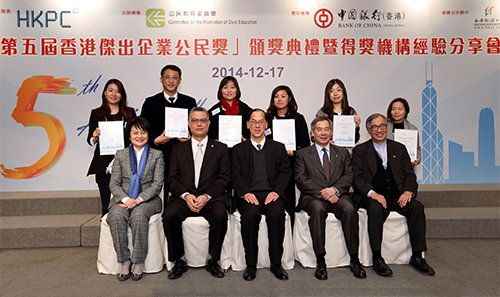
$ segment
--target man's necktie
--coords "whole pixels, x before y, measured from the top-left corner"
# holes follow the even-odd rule
[[[261,145],[259,144],[257,144],[257,149],[260,153],[261,149]]]
[[[203,148],[203,143],[198,143],[197,145],[197,149],[194,161],[195,168],[195,182],[194,180],[195,187],[198,187],[198,185],[200,174],[203,158],[203,153],[202,146]]]
[[[329,176],[330,163],[329,160],[326,147],[322,149],[323,153],[323,169],[326,177],[328,178]]]
[[[171,101],[169,102],[173,104],[175,99],[175,97],[169,97],[168,100]]]

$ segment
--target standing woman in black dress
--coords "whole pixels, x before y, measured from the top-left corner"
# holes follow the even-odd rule
[[[344,83],[339,79],[331,79],[327,84],[325,88],[324,103],[322,108],[317,111],[316,117],[324,116],[329,118],[333,123],[333,115],[353,115],[356,127],[355,130],[355,143],[359,142],[360,136],[360,124],[361,120],[356,111],[356,110],[349,105],[346,89]]]
[[[241,96],[241,93],[238,82],[235,77],[227,76],[222,79],[219,85],[217,96],[219,102],[217,103],[208,110],[210,118],[210,125],[208,133],[208,136],[213,139],[219,139],[219,115],[242,115],[242,137],[246,139],[249,137],[250,133],[246,125],[248,119],[248,115],[252,109],[247,104],[240,100]]]
[[[298,106],[291,89],[287,86],[281,85],[275,88],[272,92],[269,106],[267,110],[267,117],[269,132],[268,137],[273,137],[272,119],[293,119],[295,123],[295,134],[296,150],[310,146],[310,138],[307,124],[303,115],[297,112]],[[286,191],[285,209],[290,215],[292,223],[293,225],[294,219],[295,207],[296,201],[294,176],[293,173],[288,184]],[[292,170],[294,167],[294,157],[295,151],[291,150],[287,150]]]
[[[115,155],[100,155],[99,140],[100,132],[98,125],[98,121],[124,121],[124,132],[127,125],[136,115],[133,108],[127,106],[127,96],[123,85],[121,81],[117,79],[110,79],[104,86],[102,94],[102,103],[100,107],[92,110],[90,115],[89,124],[89,132],[87,138],[89,145],[95,145],[94,155],[88,170],[87,175],[95,174],[95,179],[99,189],[101,201],[102,215],[107,214],[111,193],[109,188],[110,178],[110,174],[106,173],[106,169],[113,159]],[[129,137],[124,137],[125,141],[125,148],[131,143]]]

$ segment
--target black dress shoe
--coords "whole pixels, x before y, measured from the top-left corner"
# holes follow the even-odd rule
[[[177,279],[181,277],[183,273],[185,273],[188,269],[186,262],[183,260],[180,260],[176,261],[174,266],[170,272],[169,271],[168,278],[171,279]]]
[[[350,270],[356,278],[366,278],[366,273],[364,269],[358,260],[354,261],[351,261],[350,264]]]
[[[415,269],[424,274],[433,276],[435,273],[434,269],[428,265],[425,259],[421,257],[416,257],[412,256],[410,259],[410,263],[409,264],[415,268]]]
[[[246,267],[243,276],[244,280],[249,281],[251,281],[255,279],[256,277],[256,266],[251,265]]]
[[[124,281],[130,278],[131,274],[130,273],[124,274],[119,273],[117,276],[118,280],[120,281]]]
[[[378,257],[380,258],[374,258],[373,261],[373,269],[378,275],[386,277],[391,276],[392,276],[393,273],[389,266],[387,265],[382,257]]]
[[[207,271],[213,276],[217,278],[221,278],[225,275],[218,263],[218,261],[213,259],[208,259],[206,265],[206,271]]]
[[[284,280],[288,280],[288,273],[285,271],[281,265],[271,265],[270,270],[274,275],[277,279]]]
[[[142,273],[138,274],[132,274],[132,280],[136,281],[140,281],[138,280],[142,279]]]
[[[315,273],[315,277],[319,280],[327,280],[328,278],[327,268],[325,264],[319,264],[321,265],[317,265]]]

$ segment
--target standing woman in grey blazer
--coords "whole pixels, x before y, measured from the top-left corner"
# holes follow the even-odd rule
[[[401,98],[394,98],[390,103],[387,110],[388,125],[387,132],[387,138],[393,140],[394,140],[394,129],[401,129],[418,130],[418,128],[412,124],[406,119],[410,111],[409,103],[405,99]],[[412,161],[412,165],[415,166],[419,164],[421,159],[421,148],[419,140],[419,136],[417,136],[417,159]]]
[[[122,281],[127,280],[130,276],[136,281],[141,279],[145,260],[148,250],[148,238],[149,220],[151,216],[162,211],[162,201],[159,195],[163,186],[164,172],[163,152],[150,148],[148,141],[148,132],[150,125],[148,121],[139,116],[130,122],[128,132],[132,144],[127,148],[117,151],[113,164],[110,185],[112,195],[109,212],[107,219],[113,240],[113,244],[117,255],[117,260],[121,265],[118,280]],[[127,233],[129,225],[132,232],[132,239],[133,253],[128,248],[128,240]]]

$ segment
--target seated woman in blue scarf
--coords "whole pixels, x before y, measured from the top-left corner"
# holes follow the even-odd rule
[[[107,221],[110,227],[113,243],[117,256],[117,260],[121,265],[118,280],[123,281],[132,276],[132,280],[141,280],[144,268],[144,263],[148,250],[148,238],[149,220],[151,216],[162,211],[162,201],[159,195],[163,186],[164,172],[164,164],[162,152],[151,148],[148,143],[148,131],[150,126],[147,120],[141,117],[137,117],[129,123],[129,132],[131,143],[129,147],[116,152],[111,174],[110,189],[112,194]],[[128,241],[127,232],[129,225],[132,232],[132,239],[133,253],[128,248]]]

